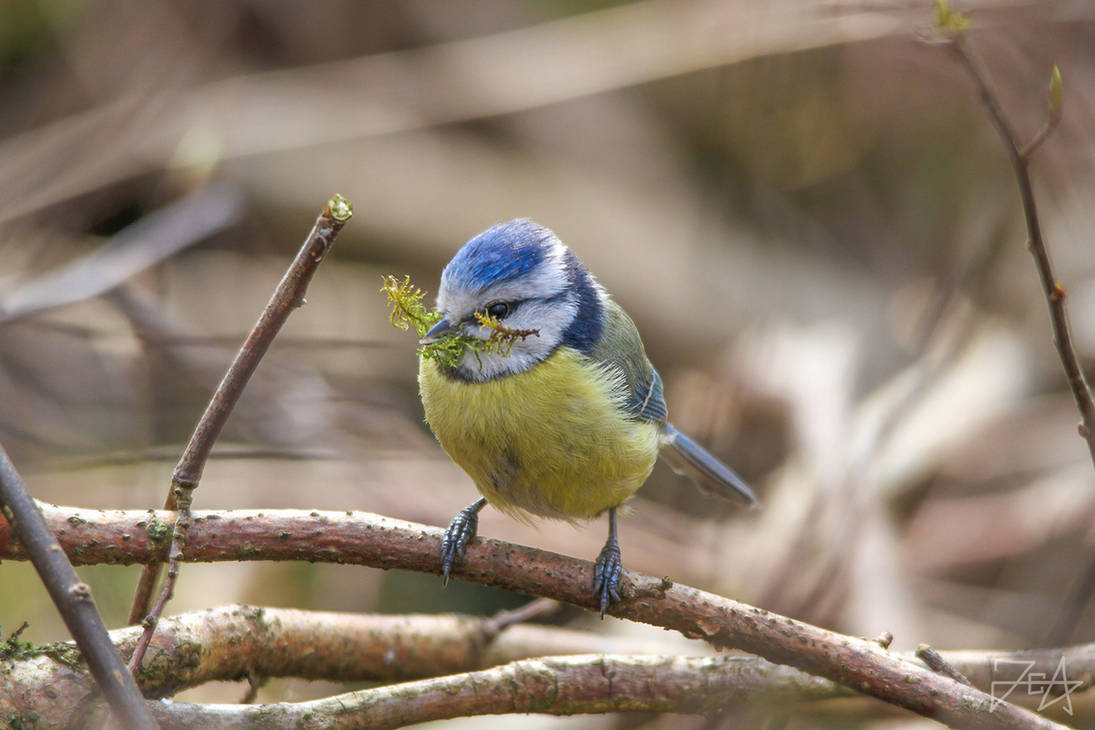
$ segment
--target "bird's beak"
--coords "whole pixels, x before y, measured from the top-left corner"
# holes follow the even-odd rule
[[[445,318],[441,318],[419,341],[419,345],[426,345],[434,343],[449,335],[459,334],[459,328],[451,323]]]

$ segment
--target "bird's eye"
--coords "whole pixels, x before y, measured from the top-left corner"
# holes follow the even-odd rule
[[[491,318],[498,319],[503,319],[511,312],[511,305],[506,302],[496,302],[491,304],[486,308],[486,312]]]

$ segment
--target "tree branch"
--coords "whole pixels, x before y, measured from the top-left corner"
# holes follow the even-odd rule
[[[689,637],[704,639],[716,647],[742,649],[778,664],[790,665],[958,728],[1056,728],[1057,724],[1013,705],[996,703],[989,695],[936,674],[920,664],[889,653],[873,642],[836,633],[670,581],[625,571],[622,580],[622,601],[611,609],[612,615],[675,630]],[[365,513],[267,510],[196,513],[183,561],[305,560],[354,564],[438,573],[441,529]],[[550,597],[594,610],[590,588],[592,569],[590,562],[480,537],[471,543],[456,576],[480,584],[497,586],[525,594]],[[80,510],[42,505],[44,512],[77,562],[133,563],[161,560],[166,547],[163,537],[175,515],[169,512]],[[0,556],[22,557],[0,524]]]
[[[560,715],[634,711],[653,712],[708,713],[743,703],[756,703],[761,689],[765,702],[779,704],[783,696],[803,696],[803,688],[783,689],[772,685],[764,675],[745,670],[733,657],[681,657],[580,655],[564,657],[528,659],[489,669],[339,695],[309,702],[268,704],[259,706],[176,703],[155,710],[164,728],[216,727],[231,730],[257,727],[302,727],[331,729],[372,728],[395,728],[427,721],[488,714],[537,713]],[[812,678],[822,696],[828,683]]]
[[[168,575],[156,604],[147,616],[149,600],[159,572],[159,564],[149,564],[142,571],[129,616],[130,624],[143,620],[145,632],[130,661],[130,670],[136,673],[164,607],[173,594],[181,554],[184,548],[190,526],[190,508],[193,492],[198,485],[206,462],[215,442],[247,383],[275,337],[294,309],[303,305],[305,292],[315,272],[347,220],[353,215],[348,201],[336,194],[325,206],[296,256],[231,364],[198,423],[174,471],[164,508],[178,512],[170,542]]]
[[[0,507],[6,518],[8,532],[14,531],[86,660],[91,673],[119,721],[127,728],[141,729],[157,727],[134,681],[111,642],[88,585],[81,581],[27,490],[21,478],[4,449],[0,445]]]
[[[163,697],[210,681],[292,676],[311,680],[392,682],[463,673],[451,683],[476,682],[481,691],[494,682],[506,682],[513,669],[482,676],[475,671],[540,656],[599,653],[598,661],[611,671],[616,688],[638,680],[633,655],[675,653],[650,642],[553,627],[515,624],[493,635],[499,619],[452,615],[412,615],[398,616],[300,611],[293,609],[226,606],[163,619],[155,642],[138,677],[146,697]],[[660,678],[649,682],[649,696],[629,708],[678,712],[700,711],[719,702],[719,710],[755,711],[767,707],[857,695],[853,690],[753,656],[691,658],[679,663],[664,683]],[[38,716],[38,730],[71,727],[76,719],[90,716],[98,702],[93,685],[72,644],[52,645],[0,666],[0,710]],[[1095,667],[1095,644],[1065,649],[1027,652],[945,652],[945,662],[956,671],[968,672],[983,689],[993,681],[1017,678],[1020,667],[1051,677],[1064,656],[1070,677],[1084,677],[1084,684],[1070,690],[1074,695],[1089,687]],[[408,690],[417,702],[434,690],[422,684],[417,687],[387,687],[370,695],[372,701],[390,702],[392,695]],[[133,627],[111,631],[111,639],[125,656],[138,642],[140,629]],[[285,722],[306,708],[294,705],[278,709]],[[689,672],[696,692],[680,694],[678,688]],[[464,715],[488,711],[490,706],[461,708]],[[570,712],[596,711],[594,707],[571,705]],[[598,696],[595,702],[620,702],[620,697]],[[544,607],[539,600],[527,605],[529,613]],[[371,724],[377,717],[358,715],[358,721]],[[243,709],[228,711],[228,715],[249,717]],[[356,694],[350,704],[362,705],[364,696]],[[1042,698],[1025,694],[1020,698],[1029,703]],[[410,706],[404,713],[420,713],[423,709]],[[208,711],[189,708],[185,715]],[[1011,675],[997,665],[1011,665]],[[515,617],[502,614],[503,623]]]

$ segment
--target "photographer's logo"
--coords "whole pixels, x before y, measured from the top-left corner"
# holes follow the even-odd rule
[[[990,687],[992,700],[990,712],[1003,702],[1018,688],[1025,688],[1027,695],[1043,695],[1037,708],[1039,712],[1062,700],[1064,709],[1071,717],[1072,713],[1071,693],[1082,685],[1082,680],[1068,680],[1065,656],[1062,655],[1056,669],[1051,677],[1047,679],[1045,672],[1031,672],[1035,665],[1035,660],[993,659],[993,676],[1017,674],[1015,679],[1006,680],[1000,679],[992,681]],[[1006,669],[1013,666],[1014,670]]]

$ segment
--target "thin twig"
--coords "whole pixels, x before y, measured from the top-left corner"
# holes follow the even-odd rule
[[[1028,247],[1035,261],[1038,275],[1048,305],[1055,345],[1075,401],[1082,418],[1079,433],[1086,441],[1093,464],[1095,464],[1095,401],[1082,369],[1074,345],[1065,301],[1068,293],[1054,273],[1046,243],[1042,234],[1029,168],[1031,157],[1057,125],[1061,115],[1060,106],[1051,103],[1047,121],[1031,141],[1025,146],[1021,144],[1004,111],[986,68],[980,58],[968,43],[964,35],[957,35],[950,46],[968,71],[976,86],[993,124],[1003,141],[1014,171],[1018,186],[1027,229]]]
[[[149,711],[137,686],[111,641],[104,623],[97,609],[88,585],[80,580],[71,563],[28,492],[19,474],[4,449],[0,445],[0,507],[23,548],[37,571],[88,665],[90,671],[117,718],[125,727],[139,730],[159,727]]]
[[[206,462],[216,440],[248,381],[280,329],[294,309],[304,304],[307,286],[345,223],[353,215],[349,201],[336,194],[325,206],[297,255],[271,297],[255,325],[239,350],[198,423],[187,446],[174,470],[165,508],[177,511],[169,552],[167,578],[153,610],[143,619],[160,566],[147,566],[142,572],[129,616],[131,624],[142,620],[145,632],[130,661],[130,668],[135,673],[140,664],[164,607],[173,594],[181,557],[191,523],[190,512],[193,491],[198,485]]]
[[[558,611],[562,607],[559,602],[550,598],[537,598],[516,609],[501,611],[482,622],[482,632],[485,640],[490,640],[497,636],[500,632],[514,625],[527,622],[532,620]]]
[[[937,674],[918,664],[884,651],[875,642],[844,635],[661,578],[624,571],[621,589],[623,600],[609,611],[615,616],[674,630],[721,648],[737,648],[836,682],[958,728],[1052,728],[1057,724]],[[442,529],[365,513],[288,510],[196,512],[185,561],[311,560],[439,573]],[[482,537],[471,543],[455,577],[528,595],[549,597],[592,610],[596,607],[588,587],[593,568],[590,562]],[[80,515],[58,536],[79,553],[79,559],[106,562],[144,562],[162,560],[164,548],[153,536],[175,517],[167,512],[50,509],[54,517]],[[0,556],[8,548],[0,528]]]
[[[253,669],[249,669],[246,678],[248,684],[248,688],[238,704],[244,705],[253,704],[257,698],[258,693],[263,686],[268,683],[269,677],[256,673]]]
[[[1054,342],[1071,391],[1081,416],[1078,432],[1086,442],[1093,465],[1095,465],[1095,401],[1074,346],[1066,304],[1067,290],[1057,279],[1042,232],[1029,169],[1031,158],[1056,127],[1062,115],[1060,76],[1056,68],[1050,83],[1047,120],[1028,144],[1022,145],[1007,117],[986,67],[969,43],[964,33],[958,33],[950,45],[972,78],[991,121],[1001,137],[1012,165],[1017,182],[1028,235],[1027,247],[1034,259],[1038,275],[1048,306]],[[1053,643],[1063,643],[1071,633],[1095,587],[1095,561],[1089,560],[1069,596],[1065,599],[1061,613],[1049,632],[1048,640]]]

